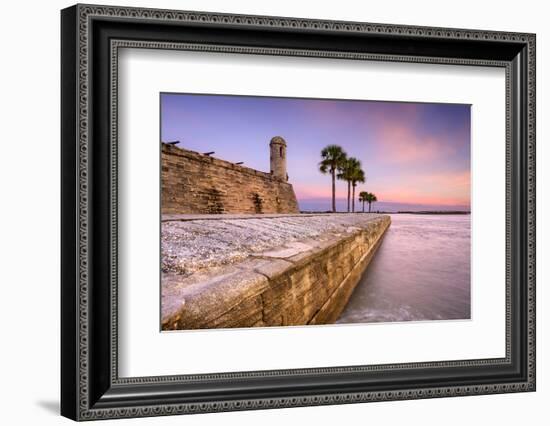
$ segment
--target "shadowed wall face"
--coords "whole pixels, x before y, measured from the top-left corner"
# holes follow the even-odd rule
[[[162,183],[161,206],[162,214],[202,214],[247,213],[251,214],[266,213],[299,213],[298,203],[292,185],[270,174],[173,146],[162,144],[161,160],[162,168],[161,176]]]

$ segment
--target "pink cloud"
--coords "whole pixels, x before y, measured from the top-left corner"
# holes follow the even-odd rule
[[[394,185],[390,185],[386,188],[384,184],[372,190],[377,194],[379,201],[385,201],[409,203],[450,205],[470,205],[471,176],[469,171],[462,171],[458,172],[452,172],[436,173],[421,175],[412,175],[407,177],[406,182],[396,190]]]
[[[305,199],[326,198],[332,196],[330,179],[327,177],[326,183],[321,185],[304,185],[298,182],[292,184],[297,197],[300,199]],[[336,195],[337,198],[341,198],[347,196],[347,187],[344,187],[341,182],[337,182]]]
[[[418,162],[421,161],[432,161],[443,158],[447,158],[455,153],[456,149],[444,139],[433,137],[423,137],[415,133],[410,127],[400,125],[391,124],[380,126],[377,131],[378,147],[377,155],[383,157],[385,162],[392,163]]]

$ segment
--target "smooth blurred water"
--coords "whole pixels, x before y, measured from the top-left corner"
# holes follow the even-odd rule
[[[347,306],[337,322],[342,323],[351,323],[466,319],[470,319],[470,215],[430,215],[396,214],[391,216],[392,222],[378,250],[353,293]]]
[[[470,205],[453,205],[421,204],[390,202],[381,201],[372,204],[371,209],[372,213],[379,212],[385,212],[396,213],[402,211],[414,212],[421,211],[470,211]],[[300,210],[306,212],[328,212],[331,208],[331,198],[325,198],[323,199],[298,199]],[[336,198],[336,208],[337,212],[347,212],[347,199],[340,199]],[[355,212],[362,212],[362,203],[356,200],[355,205]],[[368,205],[366,202],[365,207],[365,212],[368,212]]]

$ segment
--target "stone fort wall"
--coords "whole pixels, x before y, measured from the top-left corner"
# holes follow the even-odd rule
[[[243,262],[221,266],[210,274],[204,272],[186,277],[173,273],[162,273],[162,330],[189,329],[231,328],[332,324],[339,318],[369,264],[374,256],[391,221],[388,215],[358,215],[340,215],[343,221],[352,221],[349,232],[328,231],[319,237],[300,240],[300,244],[269,249],[249,257]],[[339,219],[332,215],[321,215],[316,218],[309,215],[287,217],[295,227],[301,228],[308,220],[332,222]],[[288,225],[274,220],[275,224],[267,225],[270,229],[283,229]],[[204,232],[208,232],[208,225],[203,222]],[[241,231],[229,228],[229,233]],[[264,222],[273,220],[265,217]]]
[[[270,174],[167,144],[162,144],[161,159],[161,214],[179,214],[266,213],[299,213],[298,203],[292,185],[277,178]]]

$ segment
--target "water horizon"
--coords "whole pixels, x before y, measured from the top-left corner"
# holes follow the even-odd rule
[[[371,213],[382,212],[386,213],[411,212],[462,212],[466,213],[470,212],[470,205],[453,205],[431,204],[392,202],[387,202],[381,201],[372,204],[371,209]],[[316,198],[312,199],[298,199],[299,208],[301,212],[326,212],[331,211],[332,202],[331,198]],[[336,198],[336,212],[347,213],[347,199],[343,198]],[[362,212],[362,203],[356,200],[355,203],[355,212]],[[367,203],[365,203],[365,212],[368,212],[369,208]]]

